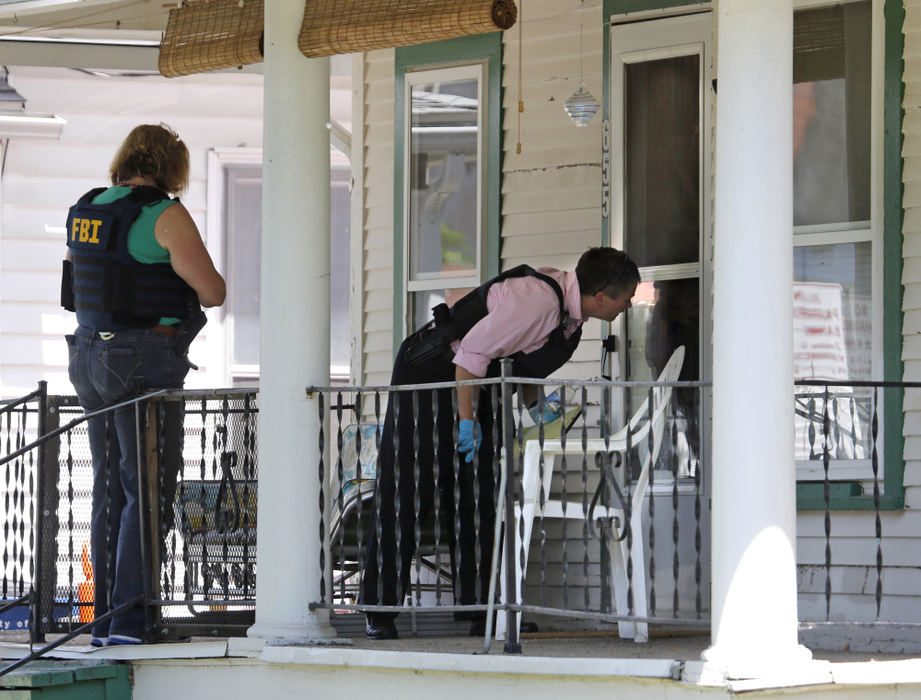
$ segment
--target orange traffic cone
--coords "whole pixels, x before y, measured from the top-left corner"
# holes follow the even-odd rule
[[[84,575],[86,581],[78,584],[78,600],[81,604],[79,607],[79,621],[82,623],[91,622],[94,618],[94,578],[93,569],[88,547],[88,542],[85,542],[82,549],[82,564]]]

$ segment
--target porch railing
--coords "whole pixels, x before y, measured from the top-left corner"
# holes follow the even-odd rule
[[[155,393],[128,403],[138,403],[142,460],[139,475],[149,641],[193,634],[240,634],[252,623],[255,597],[256,465],[257,404],[255,391],[184,391]],[[0,462],[5,503],[3,537],[0,624],[4,630],[29,630],[32,643],[42,641],[47,633],[86,632],[93,619],[94,586],[112,583],[94,581],[89,545],[93,474],[84,412],[72,396],[45,396],[44,386],[36,393],[7,405],[0,413],[0,434],[5,450]]]
[[[326,511],[321,534],[329,546],[319,607],[329,607],[335,622],[350,612],[385,611],[415,614],[496,613],[511,649],[517,643],[518,619],[564,627],[611,629],[642,639],[646,625],[705,627],[709,609],[709,458],[695,414],[708,402],[708,385],[698,382],[535,381],[512,378],[472,382],[484,387],[491,418],[483,423],[495,448],[485,464],[481,454],[470,464],[452,456],[448,468],[427,475],[418,439],[382,438],[389,396],[406,392],[409,417],[417,421],[422,400],[435,412],[443,409],[430,390],[447,392],[453,433],[456,416],[455,383],[426,387],[315,387],[324,428],[314,439],[323,458],[316,467]],[[921,626],[921,602],[914,577],[919,567],[913,511],[904,509],[905,455],[881,439],[901,419],[902,393],[921,389],[921,383],[797,382],[795,430],[800,502],[798,548],[800,619],[809,624]],[[258,402],[256,391],[174,391],[140,399],[144,450],[142,499],[157,506],[145,520],[150,575],[146,594],[151,640],[194,634],[241,634],[254,620],[255,584]],[[0,630],[28,630],[32,641],[82,629],[92,620],[92,582],[88,550],[92,471],[83,413],[73,397],[47,396],[43,388],[0,407],[0,479],[3,503],[0,591]],[[419,491],[394,503],[412,524],[401,544],[413,547],[408,585],[395,605],[371,605],[360,594],[370,540],[382,536],[371,520],[381,506],[378,457],[387,450],[409,450],[413,484],[427,479],[436,498],[424,509]],[[469,526],[473,544],[474,597],[457,600],[456,572],[465,555],[455,535]],[[523,397],[529,387],[542,397],[556,389],[564,419],[533,422]],[[469,513],[456,510],[465,481],[479,492]],[[757,444],[757,401],[752,401],[753,450]],[[654,414],[667,387],[672,391],[659,418]],[[489,526],[490,508],[496,513],[496,527]],[[450,449],[435,440],[434,453]]]
[[[921,596],[917,596],[919,564],[917,522],[906,490],[912,483],[912,407],[921,383],[907,382],[803,380],[797,382],[795,424],[798,489],[797,553],[800,626],[845,638],[854,638],[860,628],[888,629],[879,639],[911,638],[913,649],[921,635]]]
[[[320,453],[330,444],[332,455],[318,466],[321,489],[331,514],[319,536],[328,536],[331,554],[316,606],[332,609],[333,617],[347,610],[375,613],[492,613],[494,600],[500,636],[505,629],[507,650],[517,647],[518,617],[551,616],[582,628],[619,623],[621,633],[645,640],[647,623],[706,627],[709,605],[708,483],[699,426],[686,408],[699,405],[705,382],[632,382],[561,380],[548,382],[510,377],[502,379],[405,386],[311,387],[307,392],[319,395],[320,422],[332,425],[330,436],[319,435]],[[489,447],[468,463],[433,425],[448,424],[448,435],[458,436],[456,385],[480,386],[479,422]],[[534,422],[523,398],[529,391],[542,399],[555,390],[561,419]],[[382,601],[384,571],[388,565],[397,600]],[[382,522],[402,522],[388,548]],[[464,594],[463,560],[473,553]],[[368,586],[365,578],[370,565],[377,584]],[[395,430],[386,425],[411,425]],[[398,409],[387,414],[389,402]]]

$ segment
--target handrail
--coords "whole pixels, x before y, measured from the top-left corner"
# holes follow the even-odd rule
[[[145,594],[140,594],[134,598],[101,616],[74,629],[69,633],[7,666],[0,668],[0,677],[5,675],[43,656],[48,652],[72,640],[82,634],[89,631],[96,623],[106,621],[114,615],[130,608],[143,601]]]
[[[77,425],[93,417],[127,406],[133,405],[153,397],[166,393],[168,389],[163,389],[117,403],[107,405],[97,410],[83,415],[56,429],[38,437],[32,442],[0,459],[0,466],[34,449],[54,437],[68,431]]]
[[[712,380],[659,381],[653,379],[647,380],[565,379],[561,378],[547,379],[539,379],[524,377],[492,377],[472,380],[457,380],[416,384],[384,385],[342,385],[324,386],[312,385],[305,388],[308,397],[315,393],[345,393],[357,391],[364,393],[380,392],[385,393],[428,390],[451,389],[456,387],[489,386],[506,384],[543,385],[551,384],[555,385],[583,387],[644,388],[660,387],[691,388],[712,387]],[[823,385],[831,382],[822,382]]]
[[[11,399],[7,401],[0,401],[3,405],[0,408],[0,415],[10,412],[17,407],[34,399],[40,398],[43,393],[43,389],[41,387],[31,393],[22,397],[15,399]]]
[[[31,599],[32,593],[30,592],[1,606],[0,607],[0,615],[15,607],[23,605]]]
[[[921,388],[921,382],[913,381],[894,381],[872,380],[848,380],[826,379],[802,379],[793,381],[796,386],[825,386],[848,387],[873,388]]]

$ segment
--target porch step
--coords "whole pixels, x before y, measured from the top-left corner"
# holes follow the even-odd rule
[[[470,621],[455,621],[452,612],[440,611],[416,611],[415,616],[415,634],[419,636],[466,636],[470,626]],[[330,615],[331,624],[341,637],[363,637],[366,632],[365,615],[360,613],[335,613]],[[412,615],[407,611],[398,615],[395,621],[401,638],[414,636]]]
[[[130,700],[133,695],[129,679],[129,665],[109,662],[51,661],[40,660],[26,665],[0,678],[0,699],[10,700]]]

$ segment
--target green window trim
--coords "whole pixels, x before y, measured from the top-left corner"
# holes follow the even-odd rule
[[[902,281],[903,259],[903,166],[902,151],[904,110],[902,106],[904,93],[903,70],[904,35],[903,26],[905,13],[902,0],[886,0],[884,5],[885,37],[884,43],[883,186],[883,281],[884,319],[883,323],[884,375],[885,380],[901,381],[904,377],[904,365],[902,361],[903,339],[903,290]],[[903,408],[904,390],[886,392],[883,409],[887,419],[884,436],[886,500],[890,509],[904,509],[904,419]]]
[[[502,75],[502,32],[485,34],[458,38],[409,47],[398,47],[395,52],[394,118],[393,293],[393,350],[394,356],[403,339],[402,334],[405,313],[404,236],[404,178],[405,116],[403,108],[405,99],[405,76],[407,72],[460,65],[485,60],[487,80],[486,107],[484,114],[487,129],[485,180],[483,184],[485,269],[484,280],[499,273],[499,239],[501,208],[502,99],[501,81]]]

